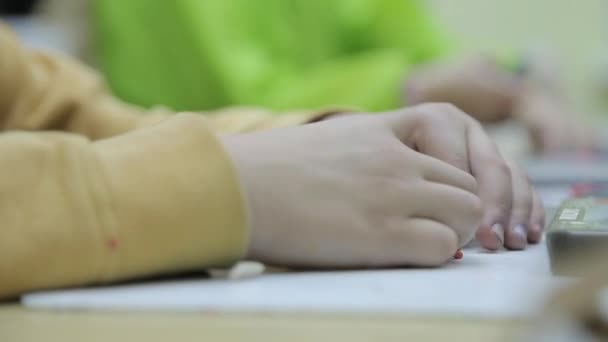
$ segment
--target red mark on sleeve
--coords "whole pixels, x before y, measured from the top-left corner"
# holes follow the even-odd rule
[[[107,245],[109,249],[114,251],[115,250],[118,248],[118,240],[115,238],[109,238],[107,241]]]

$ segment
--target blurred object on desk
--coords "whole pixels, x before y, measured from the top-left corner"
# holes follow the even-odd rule
[[[556,290],[551,296],[544,313],[538,316],[537,320],[530,322],[525,341],[608,341],[608,267],[605,266],[608,259],[608,250],[602,246],[597,245],[571,255],[562,266],[566,274],[579,274],[578,280],[566,286]]]
[[[579,272],[585,268],[564,267],[569,265],[570,259],[578,256],[582,252],[595,249],[602,249],[608,251],[608,198],[600,196],[590,196],[592,197],[572,198],[564,201],[555,215],[547,230],[546,239],[553,274],[569,276],[585,276]]]

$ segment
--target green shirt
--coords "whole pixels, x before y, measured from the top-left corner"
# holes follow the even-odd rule
[[[372,111],[395,108],[402,104],[402,85],[411,66],[440,56],[448,50],[448,45],[433,24],[422,3],[415,0],[125,0],[97,0],[95,13],[101,65],[114,91],[125,100],[144,105],[164,104],[179,110],[202,110],[233,105],[255,105],[280,110],[334,106],[349,106]]]

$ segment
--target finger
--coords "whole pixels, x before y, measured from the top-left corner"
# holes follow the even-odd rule
[[[458,235],[459,247],[466,245],[473,237],[480,221],[482,210],[481,200],[473,193],[457,188],[443,184],[426,182],[417,192],[419,199],[416,203],[417,207],[413,207],[413,216],[431,219],[449,226]]]
[[[450,105],[436,104],[432,106],[419,105],[420,116],[416,123],[418,134],[415,140],[416,149],[421,152],[451,165],[465,172],[470,173],[470,169],[468,151],[465,130],[465,121],[459,120],[462,114]]]
[[[512,204],[512,183],[510,170],[506,163],[499,153],[497,148],[478,123],[472,121],[467,130],[469,155],[472,174],[478,182],[478,194],[484,205],[484,211],[482,219],[477,235],[478,240],[483,247],[492,250],[496,250],[502,246],[504,239],[504,231],[509,222]]]
[[[514,163],[509,162],[511,172],[513,200],[512,201],[512,209],[509,221],[509,227],[505,232],[505,247],[511,249],[520,250],[526,248],[529,225],[533,204],[533,190],[526,176],[520,168]]]
[[[410,218],[400,226],[389,229],[392,233],[387,235],[385,243],[382,248],[375,249],[381,254],[374,264],[381,264],[375,266],[400,266],[404,265],[419,266],[439,266],[450,260],[458,248],[458,238],[454,231],[449,227],[439,222],[424,218]]]
[[[528,242],[533,243],[538,243],[541,239],[545,224],[545,212],[543,204],[541,199],[537,192],[533,190],[533,200],[532,211],[530,217],[528,236]]]
[[[456,167],[434,158],[420,153],[420,162],[423,168],[423,176],[425,180],[436,183],[440,183],[452,186],[469,192],[477,195],[477,182],[472,175]]]

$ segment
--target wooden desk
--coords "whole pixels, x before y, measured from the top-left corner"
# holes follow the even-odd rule
[[[516,328],[523,326],[521,322],[482,321],[459,318],[419,318],[408,316],[297,315],[207,314],[132,313],[45,312],[27,310],[16,304],[0,305],[0,342],[76,342],[141,341],[151,342],[160,341],[246,341],[250,342],[263,341],[373,341],[435,341],[500,341],[513,334]]]

